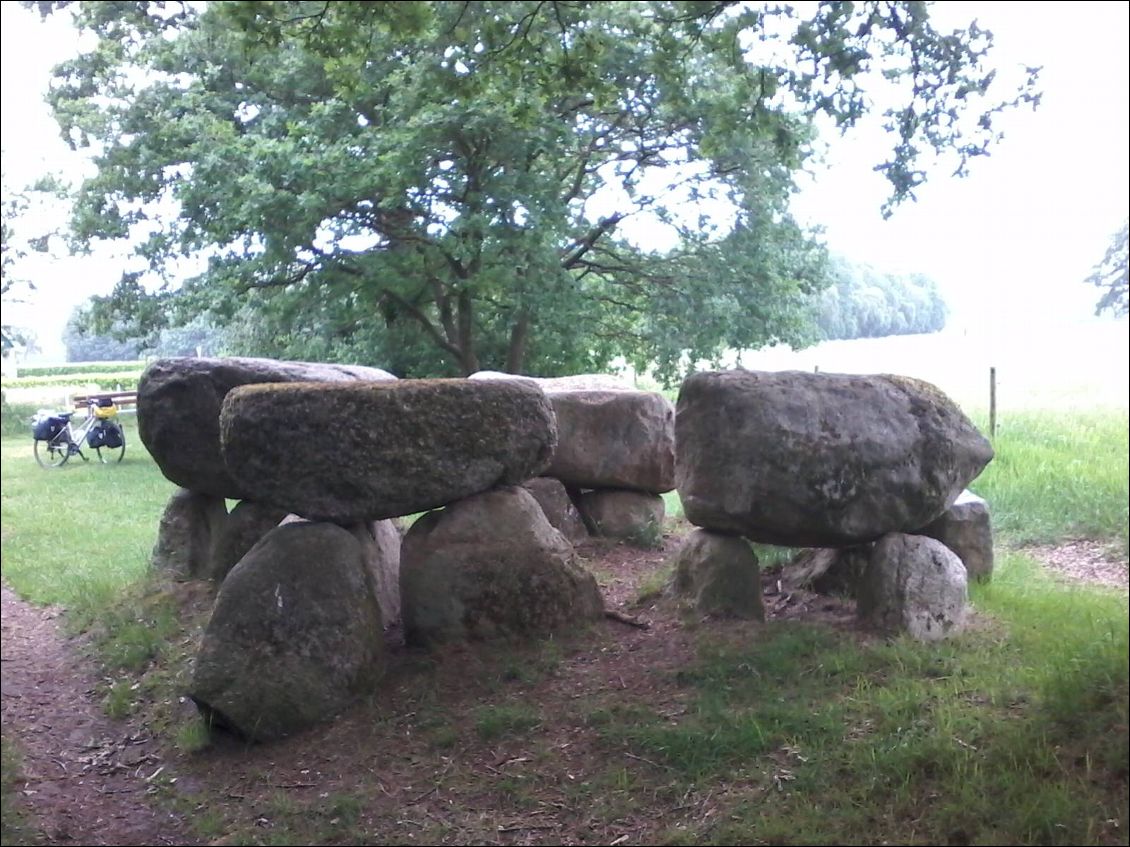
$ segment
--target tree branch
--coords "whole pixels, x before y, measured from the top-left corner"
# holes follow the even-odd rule
[[[625,216],[621,213],[616,213],[610,216],[602,218],[580,241],[575,243],[561,260],[561,268],[568,269],[576,265],[601,237],[613,229]]]
[[[418,322],[429,336],[443,349],[454,356],[462,363],[463,356],[462,352],[458,346],[448,341],[431,320],[419,307],[396,292],[389,289],[384,289],[378,298],[378,304],[390,301],[406,312]]]

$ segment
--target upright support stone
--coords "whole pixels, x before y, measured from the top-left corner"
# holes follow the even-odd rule
[[[966,569],[969,578],[984,582],[991,580],[994,564],[993,539],[989,507],[985,500],[966,489],[944,514],[917,533],[940,541],[960,558]]]
[[[759,562],[749,543],[740,536],[698,529],[688,535],[673,558],[674,570],[671,586],[674,594],[691,599],[698,614],[714,616],[764,620],[765,614],[761,586]]]
[[[213,533],[211,551],[205,577],[221,583],[228,573],[259,540],[278,525],[286,517],[287,512],[276,507],[245,500],[234,507],[218,532]]]
[[[960,559],[940,542],[924,536],[890,533],[875,544],[858,592],[857,614],[864,623],[878,630],[893,634],[906,633],[920,641],[936,641],[961,631],[967,616],[967,576]]]
[[[658,545],[662,538],[662,530],[665,513],[664,501],[659,495],[627,490],[601,489],[583,493],[578,500],[577,505],[586,525],[594,535],[623,540],[645,547]]]
[[[870,557],[871,544],[840,548],[809,548],[801,551],[784,567],[781,577],[782,582],[789,590],[809,589],[822,594],[856,596],[858,587]]]
[[[542,476],[526,481],[522,486],[531,493],[538,502],[550,523],[569,540],[573,543],[588,539],[589,533],[579,512],[564,485],[557,479]]]
[[[388,628],[401,620],[400,569],[402,538],[400,530],[393,519],[353,525],[350,530],[361,544],[363,560],[373,582],[373,589],[380,608],[384,627]]]
[[[570,543],[551,526],[533,496],[522,487],[496,489],[460,501],[420,518],[405,536],[402,549],[401,592],[405,637],[408,644],[425,645],[439,642],[514,637],[535,637],[601,618],[604,604],[594,578],[578,563]]]
[[[178,489],[169,499],[159,523],[157,541],[151,557],[151,567],[178,579],[207,579],[212,577],[211,559],[214,538],[222,533],[228,517],[224,499],[183,489]]]
[[[255,741],[277,739],[333,717],[357,696],[373,689],[383,669],[385,650],[380,613],[356,537],[334,524],[304,522],[277,527],[261,540],[228,575],[220,589],[195,665],[189,694],[206,717]]]

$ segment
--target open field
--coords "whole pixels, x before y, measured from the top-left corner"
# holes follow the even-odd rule
[[[1125,321],[1088,320],[1073,322],[1019,324],[1003,322],[995,328],[952,328],[936,334],[827,342],[797,352],[784,348],[771,348],[741,355],[742,367],[769,370],[793,369],[853,373],[897,373],[932,381],[973,415],[989,410],[989,369],[996,367],[998,417],[1003,426],[1013,412],[1036,410],[1092,410],[1096,408],[1125,409],[1130,405],[1130,338]]]
[[[63,605],[68,631],[82,631],[92,670],[42,723],[66,727],[68,713],[93,703],[111,717],[116,737],[147,740],[113,747],[110,762],[146,754],[141,795],[175,825],[175,833],[149,833],[180,843],[270,844],[485,843],[499,844],[904,843],[1126,844],[1128,750],[1128,614],[1126,591],[1058,582],[1022,546],[1081,538],[1099,540],[1125,568],[1128,490],[1126,414],[1116,393],[1048,410],[1040,396],[1009,412],[995,442],[998,457],[972,487],[990,501],[995,516],[999,556],[994,581],[972,589],[976,623],[966,634],[940,646],[881,639],[854,629],[846,600],[806,611],[773,602],[768,624],[698,620],[653,590],[664,582],[665,558],[687,525],[670,521],[660,550],[593,542],[580,549],[611,605],[651,622],[647,631],[612,622],[537,644],[496,644],[424,653],[391,643],[389,673],[379,691],[335,723],[275,744],[250,747],[208,733],[182,695],[210,594],[204,586],[162,584],[146,572],[160,511],[173,489],[140,447],[131,424],[126,461],[116,468],[78,462],[50,472],[35,465],[28,435],[0,440],[4,581],[34,603]],[[98,778],[79,758],[62,781],[56,764],[34,758],[36,735],[4,723],[4,844],[59,842],[42,810],[66,808],[102,815],[113,797],[78,785]]]

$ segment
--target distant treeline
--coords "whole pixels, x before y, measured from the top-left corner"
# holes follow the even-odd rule
[[[812,313],[816,340],[834,340],[936,332],[944,328],[948,310],[934,280],[920,273],[898,275],[880,271],[867,265],[832,256],[828,264],[829,286],[813,298]],[[236,354],[261,355],[247,340],[238,325],[226,328],[217,326],[200,314],[184,325],[164,327],[145,336],[123,337],[121,332],[102,334],[93,330],[89,313],[80,308],[72,317],[64,334],[68,362],[131,360],[147,357]]]
[[[816,309],[819,332],[823,340],[847,339],[930,333],[944,329],[948,310],[933,279],[919,273],[898,275],[879,271],[871,266],[833,257],[828,265],[832,284],[819,295]]]
[[[199,317],[182,326],[166,327],[143,336],[119,337],[121,333],[98,333],[91,328],[89,314],[80,308],[73,314],[64,331],[63,337],[67,362],[91,362],[137,360],[146,357],[169,357],[202,355],[213,356],[228,352],[225,331],[213,325],[205,318]]]

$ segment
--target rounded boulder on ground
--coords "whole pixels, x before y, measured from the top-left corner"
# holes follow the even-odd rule
[[[893,634],[905,633],[918,640],[927,642],[941,640],[962,630],[966,621],[968,592],[966,571],[959,558],[939,541],[923,536],[893,533],[884,537],[871,548],[869,560],[857,589],[857,612],[862,622],[881,631]]]
[[[439,642],[542,635],[603,617],[603,601],[594,577],[580,566],[570,543],[549,523],[537,502],[524,487],[498,489],[463,500],[418,519],[403,540],[401,566],[401,594],[405,639],[412,644],[423,645]]]
[[[346,525],[412,514],[441,506],[500,485],[519,484],[545,469],[556,445],[556,428],[550,403],[539,389],[518,381],[476,381],[453,379],[358,383],[261,385],[236,388],[226,397],[221,416],[223,456],[232,477],[258,501],[275,504],[303,517]]]
[[[189,490],[229,499],[249,499],[249,494],[228,473],[221,454],[219,416],[225,396],[235,387],[249,384],[291,382],[389,381],[397,378],[381,369],[351,365],[319,364],[252,358],[186,358],[157,359],[147,367],[138,384],[137,416],[139,436],[162,472],[169,480]]]
[[[677,406],[677,485],[687,518],[700,527],[739,533],[759,542],[797,547],[836,547],[872,541],[889,532],[917,530],[941,515],[993,457],[993,448],[952,401],[929,383],[898,376],[731,371],[694,374],[683,383]]]
[[[346,529],[332,524],[294,523],[272,529],[230,572],[222,585],[195,664],[190,696],[210,721],[255,741],[276,739],[333,717],[358,695],[372,689],[383,670],[384,644],[381,614],[357,538]]]
[[[642,547],[654,547],[661,543],[666,504],[660,495],[621,489],[603,489],[583,492],[577,500],[577,507],[589,531],[595,536],[624,540]]]

